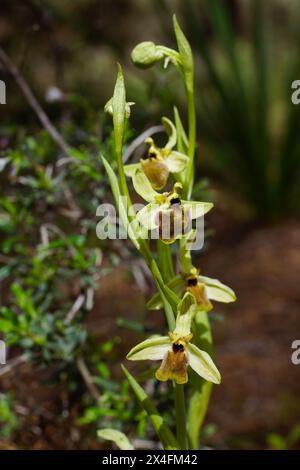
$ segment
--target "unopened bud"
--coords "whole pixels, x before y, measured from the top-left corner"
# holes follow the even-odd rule
[[[137,66],[142,68],[146,68],[150,67],[156,63],[164,58],[164,55],[153,42],[149,41],[145,41],[137,45],[133,50],[131,54],[131,58],[133,63]]]

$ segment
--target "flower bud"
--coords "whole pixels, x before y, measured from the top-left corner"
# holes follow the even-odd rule
[[[137,45],[133,50],[131,54],[131,58],[133,63],[137,66],[142,68],[146,68],[150,67],[156,63],[164,58],[164,55],[162,51],[160,51],[154,43],[150,41],[146,41]]]
[[[113,98],[111,98],[105,105],[104,107],[104,111],[110,115],[113,116]],[[130,107],[134,105],[136,103],[132,102],[126,102],[125,107],[125,111],[126,119],[129,119],[130,117],[131,111]]]

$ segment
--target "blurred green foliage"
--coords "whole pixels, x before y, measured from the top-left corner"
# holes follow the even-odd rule
[[[70,149],[71,157],[62,155],[45,131],[41,131],[32,136],[20,135],[18,127],[12,125],[1,130],[7,139],[7,147],[1,154],[0,189],[0,332],[10,350],[9,359],[20,353],[35,367],[49,369],[49,385],[60,383],[65,384],[69,393],[81,402],[82,420],[78,419],[78,424],[94,423],[95,427],[102,418],[119,415],[119,426],[133,419],[137,412],[134,399],[129,399],[122,382],[116,383],[108,365],[109,361],[115,360],[114,348],[119,346],[113,339],[102,343],[86,330],[86,318],[94,303],[94,296],[102,277],[110,273],[119,260],[119,249],[112,244],[108,250],[105,241],[100,242],[96,236],[96,209],[106,198],[107,183],[104,178],[99,156],[100,151],[110,156],[110,128],[104,123],[102,129],[106,136],[104,146],[97,136],[92,123],[87,118],[80,129],[71,118],[64,130],[64,136],[75,146]],[[4,423],[3,432],[7,436],[16,429],[12,398],[8,395],[1,398],[1,418]],[[83,357],[91,375],[91,379],[99,390],[99,401],[87,394],[84,376],[80,376],[76,361]],[[105,266],[103,259],[103,250],[105,250]]]
[[[300,441],[300,424],[296,424],[286,436],[282,436],[281,434],[275,433],[269,433],[267,436],[267,443],[269,448],[275,450],[288,450],[294,448]]]
[[[11,394],[5,394],[7,395],[0,394],[0,437],[4,438],[8,438],[11,434],[13,432],[18,428],[19,424],[18,418],[13,408],[13,400]]]
[[[220,181],[225,178],[233,196],[239,192],[250,205],[255,216],[265,220],[299,213],[300,142],[298,138],[300,130],[300,111],[291,101],[292,82],[300,76],[300,9],[299,2],[266,2],[255,0],[249,5],[242,1],[186,0],[178,6],[193,46],[194,51],[202,62],[201,75],[198,79],[198,111],[203,139],[207,145],[208,163],[214,174]],[[171,13],[169,3],[165,0],[155,0],[156,10]],[[283,26],[282,15],[286,20]]]

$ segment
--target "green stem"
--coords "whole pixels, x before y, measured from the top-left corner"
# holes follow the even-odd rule
[[[189,161],[186,173],[185,190],[187,199],[190,199],[194,182],[194,158],[196,142],[196,115],[195,106],[194,93],[193,88],[186,86],[186,90],[188,103],[188,124],[189,130],[188,135],[189,147],[188,151],[189,157]]]
[[[175,399],[176,421],[176,428],[177,440],[182,450],[186,450],[188,448],[187,445],[186,421],[185,399],[184,392],[184,385],[175,384]]]

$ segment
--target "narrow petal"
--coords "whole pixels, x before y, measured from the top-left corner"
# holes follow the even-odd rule
[[[180,296],[184,289],[185,285],[183,278],[179,275],[178,275],[174,277],[167,283],[167,287],[168,287],[179,296]],[[163,307],[163,303],[159,292],[156,292],[148,302],[146,307],[150,310],[158,310],[162,308]]]
[[[198,278],[200,281],[205,283],[206,287],[207,294],[209,299],[217,301],[227,303],[236,301],[236,296],[233,290],[224,284],[219,281],[220,280],[210,278],[205,276],[199,276]]]
[[[169,337],[165,336],[166,337],[160,336],[154,336],[140,343],[133,348],[131,350],[126,356],[128,360],[162,360],[167,352],[170,348],[170,341]]]
[[[193,344],[188,344],[187,349],[189,353],[189,364],[195,372],[206,380],[218,384],[221,382],[221,377],[219,372],[212,360],[210,356],[204,351],[200,350],[198,347]]]
[[[165,161],[165,163],[171,173],[177,173],[182,171],[186,168],[189,158],[185,155],[177,151],[172,151],[168,156]]]
[[[181,201],[183,206],[190,210],[192,219],[195,219],[204,215],[212,209],[213,205],[214,204],[206,202],[186,201]]]
[[[156,196],[159,195],[152,187],[151,183],[150,182],[146,176],[141,170],[137,169],[133,176],[133,183],[135,190],[142,198],[148,202],[152,202],[154,201]]]
[[[157,215],[158,215],[160,209],[159,205],[154,203],[151,203],[147,205],[137,213],[137,218],[140,223],[145,229],[150,230],[157,228],[158,224],[158,219]]]
[[[140,163],[137,163],[133,164],[129,164],[124,166],[124,169],[125,175],[129,177],[133,177],[133,176],[137,170],[141,168],[141,164]]]

